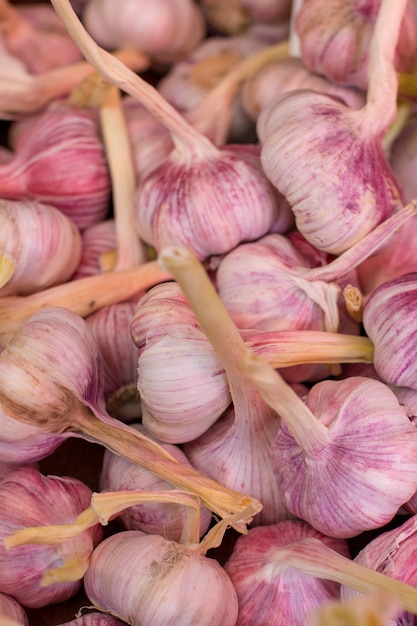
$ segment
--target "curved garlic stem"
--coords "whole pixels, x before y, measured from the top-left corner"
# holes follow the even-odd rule
[[[8,297],[0,298],[0,346],[5,346],[18,329],[22,327],[32,314],[42,308],[55,305],[66,308],[84,317],[107,305],[131,299],[144,289],[172,278],[169,273],[161,270],[156,261],[150,261],[135,269],[116,272],[109,272],[75,280],[24,297]]]
[[[186,156],[195,155],[204,156],[217,155],[217,150],[213,144],[189,125],[181,115],[160,95],[156,89],[132,71],[116,58],[97,44],[87,32],[73,10],[69,0],[51,0],[52,5],[65,24],[69,33],[91,65],[111,83],[140,101],[172,134],[172,138],[178,150]]]
[[[133,269],[146,261],[146,254],[144,246],[138,236],[135,224],[133,208],[136,189],[136,178],[132,152],[121,102],[120,92],[117,88],[112,87],[100,107],[101,128],[112,184],[112,192],[115,220],[117,247],[117,259],[114,270],[126,270]]]
[[[308,575],[333,581],[353,588],[362,593],[371,592],[378,589],[386,592],[398,600],[404,609],[413,613],[417,614],[417,589],[407,584],[398,581],[388,576],[361,565],[339,554],[315,538],[309,538],[300,541],[287,548],[281,549],[274,554],[274,563],[278,570],[289,567],[293,567]]]
[[[15,259],[11,255],[4,251],[0,251],[0,288],[7,284],[13,275],[17,264]]]
[[[267,47],[251,55],[240,62],[224,76],[222,80],[191,110],[186,113],[185,117],[199,132],[212,138],[213,142],[218,146],[225,144],[230,130],[232,111],[232,104],[244,82],[259,71],[263,67],[273,61],[280,60],[288,56],[288,40]],[[220,107],[230,111],[230,115],[221,117],[221,124],[218,123],[218,111]],[[215,129],[214,137],[212,131],[213,127]]]
[[[372,363],[374,356],[374,344],[367,337],[320,331],[306,331],[302,330],[277,332],[271,331],[241,331],[248,346],[257,356],[261,356],[274,368],[282,368],[309,363],[339,364],[344,363]]]
[[[367,102],[364,110],[367,121],[367,131],[373,136],[383,132],[395,119],[397,108],[398,77],[394,65],[394,59],[402,20],[408,0],[382,0],[377,17],[371,42],[368,72],[369,79],[368,83]]]
[[[279,373],[275,370],[263,359],[253,354],[248,351],[243,362],[243,367],[248,379],[260,393],[264,400],[280,417],[287,426],[300,447],[308,456],[314,456],[330,443],[331,439],[328,429],[320,422],[297,394],[284,380]]]
[[[409,219],[417,214],[417,199],[412,201],[407,205],[382,222],[355,244],[348,249],[335,259],[326,265],[317,267],[303,272],[303,278],[311,281],[315,280],[330,281],[336,280],[348,273],[377,250],[383,244]]]

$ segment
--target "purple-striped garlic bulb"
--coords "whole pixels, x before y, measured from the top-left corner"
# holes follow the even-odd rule
[[[88,571],[84,579],[84,588],[91,603],[100,610],[109,612],[134,626],[166,626],[170,624],[198,624],[202,626],[236,626],[238,604],[235,590],[228,576],[218,562],[203,555],[189,547],[166,539],[159,535],[148,535],[139,531],[122,531],[104,540],[92,554]]]
[[[125,530],[139,530],[150,535],[159,534],[169,540],[180,542],[186,518],[187,508],[180,504],[169,502],[154,502],[150,501],[127,508],[117,517]],[[140,490],[149,491],[165,491],[173,488],[168,483],[147,470],[120,457],[106,450],[104,454],[103,463],[100,476],[100,491]],[[163,448],[181,463],[190,466],[188,459],[179,447],[169,444],[161,444]],[[208,529],[211,519],[211,513],[203,507],[200,510],[200,538],[204,535]],[[136,428],[141,431],[140,425],[132,425]]]
[[[415,321],[415,306],[417,294],[417,272],[411,272],[399,276],[383,283],[372,292],[366,302],[363,313],[363,322],[366,333],[375,346],[374,366],[379,376],[387,383],[392,385],[417,388],[417,380],[415,364],[415,348],[416,344]]]
[[[0,296],[19,295],[29,294],[57,284],[65,282],[70,279],[79,263],[81,256],[81,237],[77,228],[70,218],[54,207],[37,201],[27,201],[0,200],[0,218],[2,225],[0,233],[0,250],[11,257],[16,265],[13,274],[6,284],[0,287]]]
[[[116,239],[115,226],[114,219],[110,218],[88,227],[81,234],[82,249],[80,261],[72,277],[72,280],[95,275],[112,268],[115,261]]]
[[[169,244],[189,245],[202,258],[226,252],[243,240],[258,238],[279,224],[284,224],[284,232],[292,223],[288,204],[266,179],[258,157],[251,146],[246,147],[217,149],[208,139],[198,132],[149,84],[97,45],[85,30],[72,11],[69,0],[52,0],[55,8],[86,57],[100,74],[108,81],[136,98],[167,127],[172,137],[175,147],[166,161],[140,182],[136,193],[135,212],[137,230],[139,238],[158,249]]]
[[[415,587],[417,586],[417,569],[416,565],[417,547],[417,516],[414,515],[398,527],[380,534],[369,542],[357,555],[354,560],[357,563],[399,581]],[[402,610],[396,618],[389,622],[389,626],[414,626],[416,622],[416,616],[407,611]],[[341,593],[341,599],[345,602],[357,596],[358,592],[347,586],[342,586]]]
[[[151,5],[143,0],[125,0],[123,11],[119,11],[117,0],[88,0],[82,14],[82,18],[87,30],[98,43],[108,50],[125,47],[139,50],[148,55],[158,63],[169,64],[184,56],[202,40],[206,31],[204,18],[199,6],[191,0],[157,0]]]
[[[331,0],[324,4],[317,0],[305,0],[296,15],[295,27],[300,43],[302,59],[310,70],[327,77],[333,83],[345,85],[353,85],[366,90],[368,82],[368,69],[371,41],[381,0]],[[417,8],[414,2],[408,1],[401,24],[400,35],[395,49],[394,62],[396,70],[406,72],[411,70],[417,55]]]
[[[169,443],[183,443],[194,439],[203,433],[216,421],[229,405],[231,400],[227,378],[215,352],[206,337],[179,286],[172,281],[151,288],[139,301],[131,326],[131,334],[139,353],[137,383],[143,412],[142,421],[148,431],[159,440]]]
[[[43,457],[68,437],[75,436],[103,445],[115,453],[148,469],[178,488],[187,489],[201,498],[201,502],[220,517],[245,511],[236,527],[241,528],[263,507],[256,499],[221,485],[177,461],[158,444],[122,422],[111,417],[105,410],[103,388],[103,366],[97,343],[86,322],[81,317],[62,307],[45,307],[31,317],[0,354],[0,391],[2,399],[0,406],[1,435],[0,450],[3,460],[10,462],[34,461]]]
[[[100,138],[96,120],[91,112],[63,105],[50,108],[27,124],[17,141],[14,158],[7,163],[0,166],[0,194],[2,198],[17,199],[34,199],[51,205],[60,210],[73,220],[78,228],[83,229],[103,220],[109,211],[110,189],[109,172],[105,161],[103,146]]]
[[[72,620],[60,624],[57,626],[123,626],[124,622],[109,614],[94,611],[92,612],[86,613],[77,617]]]
[[[261,359],[252,355],[246,359],[246,370],[249,380],[260,392],[265,401],[276,410],[281,419],[280,426],[271,451],[275,475],[284,504],[294,514],[325,534],[337,537],[353,537],[368,529],[380,528],[394,517],[400,507],[410,499],[417,489],[417,433],[395,395],[385,383],[368,378],[353,376],[343,380],[326,380],[313,385],[304,402],[294,393],[277,372]]]
[[[285,93],[301,89],[313,90],[339,98],[348,106],[353,109],[359,109],[365,105],[365,95],[363,91],[352,87],[340,86],[308,70],[299,57],[289,57],[282,60],[271,62],[250,78],[243,85],[241,98],[243,107],[252,120],[256,121],[262,111],[276,99]]]
[[[0,484],[1,513],[0,518],[0,552],[3,566],[0,570],[0,591],[11,595],[25,607],[35,608],[63,601],[73,596],[81,588],[80,580],[88,566],[88,560],[94,547],[102,539],[102,528],[97,524],[76,537],[53,545],[20,545],[13,547],[13,543],[8,543],[10,535],[14,532],[34,525],[65,524],[75,520],[78,516],[89,504],[91,497],[91,490],[79,480],[68,477],[44,476],[38,470],[31,468],[19,468],[6,475]],[[67,573],[68,569],[76,571],[76,578],[62,583]],[[47,581],[57,583],[50,586],[42,586]],[[50,569],[56,570],[51,580],[49,574]]]
[[[225,565],[225,569],[235,586],[239,603],[239,611],[238,622],[239,626],[249,626],[253,624],[276,626],[305,626],[308,614],[316,608],[339,597],[341,586],[332,581],[314,577],[293,567],[290,559],[287,566],[283,561],[286,549],[308,538],[314,538],[349,559],[349,551],[347,543],[344,539],[329,538],[302,520],[288,520],[271,525],[251,528],[245,536],[239,537]]]
[[[78,48],[69,36],[64,26],[50,5],[45,4],[14,6],[7,0],[0,0],[0,32],[7,48],[10,53],[18,58],[23,62],[30,73],[37,74],[55,68],[81,61],[82,56]]]
[[[102,308],[86,318],[87,324],[95,338],[102,358],[104,374],[104,394],[108,412],[114,417],[127,421],[141,416],[139,397],[137,391],[137,375],[138,351],[131,337],[130,330],[131,322],[136,309],[136,299],[130,301],[117,303]]]
[[[400,190],[383,151],[381,138],[395,118],[397,110],[397,75],[394,68],[394,55],[407,0],[393,3],[389,0],[382,0],[372,40],[368,87],[366,104],[360,109],[353,110],[341,101],[325,94],[303,89],[285,94],[271,103],[258,118],[257,130],[263,146],[261,156],[262,165],[268,178],[287,199],[294,213],[297,228],[315,247],[337,255],[349,248],[395,211],[402,203]]]
[[[25,626],[29,626],[29,621],[26,613],[23,607],[19,604],[17,600],[11,596],[0,592],[0,620],[5,620],[5,621],[1,623],[5,626],[9,626],[8,622],[6,622],[6,619],[14,620],[14,622],[10,622],[10,626],[16,626],[20,625]]]

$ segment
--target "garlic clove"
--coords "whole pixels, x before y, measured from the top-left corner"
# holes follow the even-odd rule
[[[0,592],[0,619],[6,621],[2,622],[2,626],[19,626],[17,625],[29,626],[29,621],[26,613],[22,606],[11,596]],[[12,620],[9,625],[6,619]]]

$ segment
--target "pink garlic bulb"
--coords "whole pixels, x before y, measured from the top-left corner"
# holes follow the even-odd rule
[[[122,101],[128,130],[132,148],[132,154],[134,162],[137,179],[139,181],[146,177],[150,172],[161,164],[168,156],[175,146],[168,131],[143,105],[131,96],[126,96]]]
[[[379,376],[387,383],[392,385],[416,388],[416,376],[414,355],[415,351],[416,334],[414,328],[416,292],[417,286],[417,273],[412,272],[397,277],[382,284],[371,293],[365,305],[363,313],[363,322],[366,333],[375,345],[374,366]]]
[[[325,380],[312,387],[304,403],[292,391],[275,370],[258,357],[247,357],[246,368],[248,379],[260,392],[265,401],[280,414],[281,424],[272,447],[272,456],[276,478],[284,503],[291,512],[325,534],[337,537],[353,537],[368,529],[380,528],[394,517],[398,510],[417,491],[417,432],[393,392],[384,383],[368,378],[352,376],[344,380]]]
[[[53,545],[25,545],[13,547],[3,544],[10,534],[23,528],[35,525],[64,524],[75,519],[89,504],[91,497],[91,490],[79,480],[67,477],[45,476],[32,468],[19,468],[6,475],[0,484],[1,513],[0,520],[0,550],[3,566],[0,571],[0,591],[11,595],[24,606],[34,608],[63,601],[73,596],[80,588],[81,584],[77,577],[76,581],[60,583],[58,578],[56,584],[46,587],[42,585],[42,581],[50,568],[61,568],[62,572],[68,567],[73,567],[77,564],[78,573],[87,569],[89,557],[95,545],[102,539],[102,528],[97,524],[75,538]]]
[[[77,62],[82,60],[82,55],[77,46],[69,36],[62,22],[58,17],[52,6],[44,4],[12,6],[8,0],[2,0],[0,7],[0,16],[3,12],[3,26],[1,32],[8,50],[23,62],[30,73],[36,74],[65,65]]]
[[[417,584],[416,553],[417,549],[417,517],[413,516],[395,529],[384,532],[373,539],[359,552],[354,561],[359,564],[386,575],[394,579],[410,585],[415,588]],[[416,622],[416,616],[404,610],[399,613],[398,617],[390,622],[390,626],[413,626]],[[341,589],[341,600],[347,601],[357,596],[358,592],[351,588],[343,585]]]
[[[204,556],[184,545],[166,539],[158,535],[147,535],[139,531],[123,531],[106,539],[94,550],[84,581],[85,590],[90,601],[100,610],[109,612],[134,626],[166,626],[170,624],[198,624],[202,626],[236,626],[238,606],[235,590],[229,578],[217,561]]]
[[[406,1],[392,3],[388,0],[383,0],[373,34],[369,72],[369,84],[365,106],[355,111],[331,96],[308,90],[300,90],[289,93],[273,101],[258,118],[257,131],[263,145],[261,159],[265,173],[290,204],[294,213],[297,228],[315,247],[337,255],[348,249],[399,208],[402,203],[400,190],[383,152],[381,138],[396,116],[397,76],[392,63]]]
[[[114,219],[107,219],[84,229],[81,236],[82,248],[80,261],[72,278],[73,280],[89,276],[93,276],[100,273],[105,269],[102,265],[106,266],[105,259],[109,257],[113,258],[116,247],[116,239]]]
[[[24,626],[29,626],[29,621],[26,613],[22,606],[11,596],[0,592],[0,620],[2,617],[9,618],[15,620],[16,624],[20,624]]]
[[[138,351],[131,338],[130,329],[131,322],[136,309],[136,298],[135,300],[113,304],[102,308],[86,318],[87,325],[96,339],[103,363],[104,375],[104,393],[107,409],[110,414],[125,421],[141,416],[140,404],[137,392],[137,373]]]
[[[179,286],[172,281],[151,288],[139,301],[131,326],[131,334],[139,353],[137,383],[143,410],[142,421],[148,431],[158,439],[167,443],[183,443],[196,438],[208,429],[227,408],[231,400],[227,379],[216,355],[200,327]],[[181,380],[177,375],[181,370]]]
[[[243,84],[241,100],[244,109],[251,118],[256,121],[262,111],[276,99],[285,93],[301,89],[313,90],[340,98],[346,105],[353,109],[359,109],[365,105],[365,94],[358,89],[351,87],[339,86],[308,70],[301,59],[296,57],[288,57],[288,58],[268,64]]]
[[[205,37],[205,25],[202,13],[198,5],[191,0],[157,0],[150,5],[142,0],[125,0],[123,12],[119,11],[117,0],[88,0],[82,14],[82,18],[87,30],[98,43],[108,50],[124,47],[129,47],[145,53],[159,63],[171,63],[176,59],[182,57],[195,47]]]
[[[17,140],[14,158],[7,163],[0,166],[0,194],[3,198],[16,199],[34,199],[51,205],[60,210],[73,220],[78,228],[83,229],[102,220],[109,210],[110,190],[110,180],[96,121],[91,112],[66,106],[56,106],[45,111],[28,124]]]
[[[0,200],[0,219],[2,223],[2,228],[0,234],[0,250],[11,256],[16,262],[16,267],[10,279],[0,290],[0,296],[17,295],[25,295],[66,281],[71,278],[81,258],[81,236],[73,221],[56,208],[37,201],[26,201]]]
[[[100,613],[95,611],[79,616],[72,620],[58,625],[59,626],[123,626],[124,622],[122,622],[114,616],[104,613]]]
[[[331,82],[346,85],[353,85],[366,90],[368,82],[367,75],[370,44],[381,0],[331,0],[325,4],[317,0],[305,0],[296,15],[295,28],[300,42],[302,59],[309,69],[328,78]],[[411,71],[417,55],[417,31],[416,27],[417,9],[414,2],[408,1],[402,22],[399,39],[395,51],[394,63],[397,71]]]
[[[150,502],[145,503],[127,508],[118,517],[124,529],[129,530],[139,530],[150,535],[160,534],[169,540],[180,542],[185,522],[187,508],[176,503]],[[100,491],[140,490],[149,491],[164,491],[172,488],[167,482],[159,478],[147,470],[136,465],[106,450],[104,454],[103,463],[100,478]],[[178,446],[162,443],[162,447],[181,463],[190,466],[188,459]],[[200,538],[204,535],[209,527],[211,519],[211,513],[202,506],[200,513]],[[139,425],[132,425],[136,428],[140,429]]]
[[[398,136],[392,144],[389,154],[389,160],[392,170],[398,181],[402,189],[403,195],[407,202],[413,200],[417,195],[416,177],[417,161],[416,143],[417,127],[417,120],[413,115],[407,122]]]
[[[308,614],[314,609],[340,596],[340,586],[333,582],[313,577],[288,566],[282,565],[277,557],[285,548],[306,538],[315,538],[344,556],[350,557],[346,540],[327,537],[313,528],[305,522],[299,520],[283,521],[273,525],[251,528],[247,535],[239,537],[225,566],[225,570],[230,577],[238,595],[239,607],[238,626],[251,626],[255,624],[262,626],[305,626]]]

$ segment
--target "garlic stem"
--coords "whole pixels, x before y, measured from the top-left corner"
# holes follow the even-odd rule
[[[186,113],[185,117],[199,132],[212,138],[217,146],[225,144],[230,129],[232,112],[232,104],[243,84],[247,80],[267,64],[273,61],[279,60],[288,56],[288,40],[268,47],[245,58],[229,71],[215,87],[192,109]],[[218,111],[222,109],[221,123],[219,124],[219,116]],[[225,116],[224,111],[230,111],[229,115]],[[214,137],[212,132],[214,128]]]
[[[280,417],[287,426],[300,447],[309,456],[313,456],[318,453],[332,441],[327,428],[321,423],[296,393],[284,380],[279,373],[275,370],[263,359],[249,352],[244,357],[243,367],[249,380],[255,388],[257,388],[264,400]]]
[[[0,288],[7,284],[13,275],[17,264],[15,259],[11,255],[4,251],[0,251]]]
[[[357,321],[362,323],[363,307],[363,299],[362,294],[358,288],[352,285],[347,285],[343,291],[343,295],[345,303],[346,308],[351,317]]]
[[[304,573],[319,578],[330,580],[350,587],[362,593],[371,592],[377,589],[384,591],[397,599],[405,610],[417,614],[417,589],[407,584],[398,581],[388,576],[361,565],[339,554],[315,538],[308,538],[293,544],[289,547],[277,550],[274,554],[274,563],[278,569],[293,567]]]
[[[268,331],[249,331],[242,331],[242,335],[248,346],[256,355],[261,356],[274,368],[282,368],[309,363],[339,364],[344,363],[372,363],[374,355],[374,344],[366,337],[320,331],[284,331],[280,332]]]
[[[367,102],[365,106],[366,132],[373,136],[383,133],[394,120],[396,116],[397,105],[398,76],[395,70],[394,62],[401,24],[408,0],[382,0],[377,17],[371,42],[368,72],[368,83]]]
[[[217,150],[213,144],[186,122],[182,115],[163,98],[155,88],[141,78],[108,52],[99,46],[87,32],[73,10],[69,0],[51,0],[52,4],[66,26],[69,33],[85,57],[98,72],[111,83],[138,100],[172,133],[172,138],[178,151],[183,153],[184,157],[189,157],[217,155]]]
[[[409,219],[417,214],[417,200],[414,200],[379,224],[371,231],[355,244],[348,249],[335,259],[326,265],[317,267],[303,272],[302,276],[307,280],[315,280],[330,281],[337,280],[348,273],[371,255],[383,244]]]
[[[58,306],[66,308],[84,317],[107,305],[130,299],[143,290],[171,278],[169,273],[161,270],[156,261],[150,261],[135,269],[101,274],[72,281],[24,297],[8,297],[0,298],[0,346],[5,346],[18,329],[22,327],[32,314],[42,308],[49,306]]]
[[[41,586],[48,586],[55,583],[70,582],[81,580],[88,569],[89,563],[89,558],[85,556],[74,557],[68,561],[63,565],[59,567],[46,569],[41,580]]]
[[[133,211],[136,188],[136,178],[131,146],[129,140],[127,127],[121,102],[120,91],[112,86],[100,108],[101,127],[112,184],[112,192],[115,220],[117,247],[117,260],[114,270],[126,270],[133,269],[145,262],[146,258],[145,248],[137,233]]]

